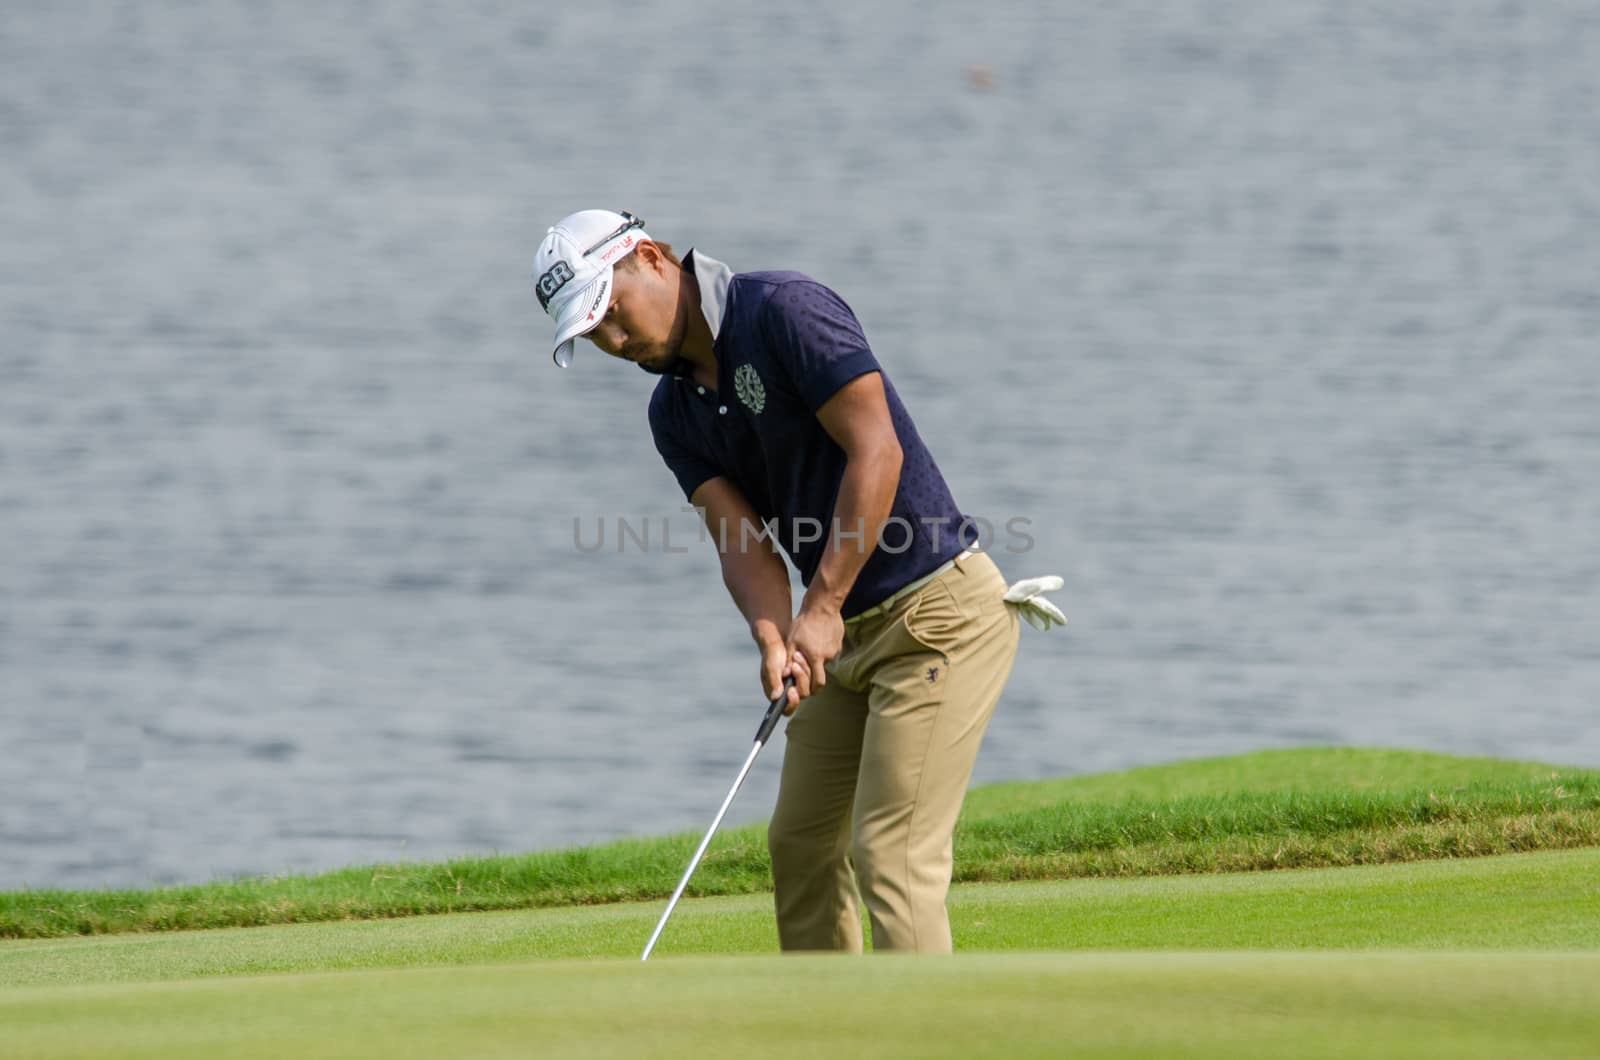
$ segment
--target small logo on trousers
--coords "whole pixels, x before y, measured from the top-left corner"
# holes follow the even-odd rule
[[[939,671],[937,667],[929,667],[926,672],[926,679],[929,684],[934,683],[938,676]]]

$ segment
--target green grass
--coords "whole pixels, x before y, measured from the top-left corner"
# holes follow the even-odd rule
[[[778,954],[760,828],[738,829],[714,847],[699,889],[734,892],[682,902],[648,965],[636,960],[697,835],[511,858],[359,869],[309,878],[245,881],[149,892],[25,892],[0,897],[1,926],[48,937],[115,929],[124,933],[0,942],[0,1055],[36,1057],[525,1057],[855,1056],[938,1057],[1594,1057],[1600,1037],[1600,791],[1594,771],[1402,752],[1301,751],[1242,756],[1045,783],[992,786],[970,793],[958,839],[958,876],[1024,881],[958,883],[949,900],[958,953],[951,959]],[[127,926],[181,926],[214,917],[314,922],[219,930],[127,932]],[[525,908],[438,916],[398,914],[496,901]]]
[[[0,991],[0,1020],[7,1054],[27,1057],[300,1058],[383,1056],[387,1060],[448,1057],[906,1057],[921,1060],[980,1057],[1407,1058],[1593,1057],[1600,1034],[1600,954],[1449,953],[1213,954],[972,954],[945,960],[888,957],[859,962],[830,956],[688,958],[643,965],[620,961],[580,961]]]
[[[1600,951],[1600,848],[1368,867],[1133,879],[1098,879],[956,886],[948,902],[958,951],[1411,949],[1520,949]],[[563,959],[636,958],[663,908],[659,902],[169,933],[16,941],[0,944],[0,988],[460,964]],[[770,894],[683,900],[651,957],[652,962],[689,956],[775,953],[777,944]]]
[[[1305,748],[1158,766],[1099,776],[975,789],[969,795],[956,836],[956,881],[1055,880],[1094,876],[1142,876],[1387,863],[1600,845],[1600,771],[1400,751]],[[700,836],[686,833],[570,850],[425,864],[367,866],[318,875],[223,881],[200,886],[134,891],[23,891],[0,894],[0,938],[26,938],[310,922],[641,901],[669,895]],[[770,890],[770,872],[761,825],[719,833],[689,886],[689,895],[740,895]]]

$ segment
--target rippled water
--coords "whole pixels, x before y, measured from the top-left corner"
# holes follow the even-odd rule
[[[967,513],[1031,519],[1032,551],[995,556],[1007,577],[1061,573],[1067,631],[1024,631],[1020,656],[978,762],[976,781],[1052,776],[1268,746],[1395,745],[1600,765],[1600,249],[1600,12],[1586,2],[1389,4],[1263,0],[1189,5],[841,5],[803,14],[732,3],[574,8],[387,3],[340,15],[320,5],[35,4],[0,18],[0,846],[0,886],[134,884],[546,846],[705,825],[744,756],[760,705],[753,647],[644,424],[651,379],[589,353],[557,371],[528,269],[546,224],[594,204],[640,212],[655,235],[745,268],[797,267],[840,289],[857,313]],[[667,522],[689,552],[576,550],[572,519]],[[764,816],[776,787],[776,744],[735,806],[735,820]]]

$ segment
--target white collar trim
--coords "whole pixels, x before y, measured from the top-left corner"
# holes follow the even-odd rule
[[[728,266],[713,258],[691,248],[694,271],[699,288],[702,313],[707,323],[714,342],[718,334],[725,314],[729,285],[734,273]]]

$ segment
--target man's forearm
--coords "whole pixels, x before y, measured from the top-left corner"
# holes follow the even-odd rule
[[[824,552],[802,602],[802,611],[809,605],[823,605],[833,610],[840,609],[861,570],[877,547],[896,494],[903,457],[902,450],[896,445],[850,457],[844,470],[834,512],[834,526],[828,528]]]
[[[752,638],[759,644],[775,639],[781,641],[788,636],[793,614],[793,608],[788,569],[781,558],[768,547],[760,546],[750,548],[731,545],[721,553],[721,562],[724,581],[735,603],[748,622]]]

